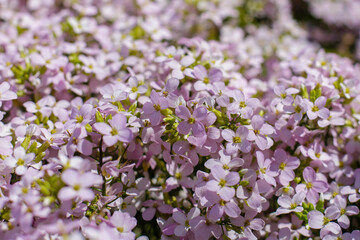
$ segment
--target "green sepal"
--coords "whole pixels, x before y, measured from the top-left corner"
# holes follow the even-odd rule
[[[37,163],[38,163],[42,160],[45,155],[45,152],[40,152],[36,157],[34,161]]]
[[[104,121],[103,117],[99,111],[96,111],[95,118],[97,123],[98,122],[104,122]]]
[[[161,114],[165,116],[169,116],[173,114],[173,113],[171,109],[164,109],[160,110]]]
[[[305,85],[303,84],[302,83],[300,90],[300,94],[304,99],[308,99],[309,98],[308,91]]]
[[[44,152],[50,147],[50,143],[47,141],[45,141],[38,149],[38,153],[40,153]]]
[[[32,153],[30,152],[37,154],[38,151],[37,146],[37,141],[34,141],[30,146],[28,150],[25,152],[30,153]]]
[[[319,212],[324,212],[324,201],[323,200],[319,200],[316,205],[316,210],[321,211]]]
[[[311,102],[315,102],[316,99],[320,97],[322,93],[321,92],[321,85],[318,83],[315,88],[311,90],[310,95],[310,100]]]
[[[92,132],[93,130],[92,131],[92,127],[88,122],[85,126],[86,131],[88,132]]]
[[[21,144],[21,146],[25,149],[29,148],[28,147],[32,136],[28,135],[27,134],[24,140]]]
[[[135,113],[137,106],[137,101],[135,101],[130,107],[128,111],[132,113],[133,115]]]
[[[112,119],[112,114],[108,114],[110,115],[107,115],[105,120],[106,122]]]

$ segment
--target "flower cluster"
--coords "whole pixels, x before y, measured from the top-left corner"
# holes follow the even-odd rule
[[[127,1],[96,0],[62,1],[52,0],[0,1],[0,70],[0,239],[202,239],[295,239],[320,237],[324,239],[358,239],[360,185],[360,66],[335,54],[326,53],[306,39],[306,34],[292,18],[290,1],[145,0]]]

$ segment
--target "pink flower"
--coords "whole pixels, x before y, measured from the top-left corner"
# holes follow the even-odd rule
[[[256,115],[252,117],[251,124],[252,128],[249,132],[248,140],[253,141],[254,141],[261,150],[264,150],[269,148],[273,145],[273,141],[266,135],[269,135],[275,132],[275,129],[270,125],[264,122],[264,120],[261,116],[257,115]]]
[[[293,170],[299,167],[300,163],[299,159],[295,157],[289,157],[283,149],[276,149],[274,154],[275,160],[276,161],[272,163],[271,168],[272,170],[276,172],[276,171],[280,172],[279,177],[280,183],[285,186],[291,181],[295,178],[295,174]]]
[[[27,165],[35,158],[35,154],[33,153],[26,153],[24,148],[22,147],[18,147],[14,149],[14,156],[10,156],[5,159],[4,162],[9,168],[15,169],[15,173],[18,175],[23,175],[26,173],[27,169]]]
[[[166,180],[166,187],[164,191],[168,192],[176,188],[180,185],[187,188],[191,188],[194,184],[193,180],[192,179],[188,177],[193,171],[193,166],[189,163],[184,164],[180,167],[174,162],[169,163],[171,164],[167,164],[167,166],[168,172],[173,176]]]
[[[147,89],[146,85],[139,83],[137,77],[133,76],[131,77],[130,77],[128,81],[129,85],[129,97],[132,101],[133,100],[137,99],[139,93],[140,94],[144,94],[147,90]]]
[[[355,176],[355,181],[353,186],[345,186],[340,190],[341,194],[345,195],[349,195],[348,200],[353,203],[358,201],[360,198],[360,169],[356,169],[354,173],[356,177]]]
[[[61,180],[68,186],[61,188],[58,194],[59,200],[65,201],[77,198],[81,199],[83,201],[90,201],[96,196],[93,192],[89,187],[94,185],[98,185],[103,183],[102,177],[98,175],[89,172],[81,174],[77,171],[73,169],[68,169],[61,174]]]
[[[329,232],[333,233],[334,234],[339,234],[341,230],[340,226],[337,224],[333,222],[330,220],[337,219],[340,213],[331,209],[327,208],[325,211],[325,217],[324,214],[316,210],[313,210],[308,213],[308,219],[309,227],[315,229],[321,229],[320,233],[320,237],[322,238]]]
[[[130,216],[128,213],[119,211],[115,211],[113,215],[110,218],[108,222],[117,230],[118,234],[118,239],[124,239],[128,240],[135,239],[135,233],[132,232],[132,229],[136,226],[137,222],[135,218]]]
[[[321,180],[317,180],[316,174],[313,168],[311,167],[306,167],[303,172],[303,177],[305,181],[305,184],[301,184],[297,185],[296,190],[296,192],[306,191],[306,199],[311,203],[315,204],[318,202],[319,198],[319,193],[321,193],[325,192],[328,188],[328,184],[325,182]]]
[[[147,200],[141,205],[148,207],[142,214],[143,219],[147,221],[150,221],[155,215],[156,211],[158,211],[161,213],[165,213],[169,214],[173,212],[173,207],[169,205],[165,204],[160,200],[155,201],[153,200]]]
[[[198,208],[194,208],[190,209],[189,213],[186,216],[183,212],[176,208],[176,209],[173,210],[173,214],[172,216],[174,220],[178,225],[176,226],[174,230],[174,234],[179,237],[184,237],[191,228],[190,223],[191,220],[200,215],[200,211]]]
[[[252,117],[254,110],[260,106],[261,104],[258,98],[246,98],[243,92],[239,90],[234,90],[230,92],[229,91],[229,95],[234,98],[235,101],[227,106],[228,107],[228,111],[229,113],[236,114],[240,113],[242,118],[250,119]],[[224,97],[219,97],[218,100],[222,99]]]
[[[294,103],[294,105],[286,105],[284,108],[285,111],[294,113],[294,120],[297,122],[299,122],[302,118],[305,112],[308,111],[308,102],[306,101],[301,97],[297,95],[295,98]]]
[[[2,82],[0,85],[0,101],[7,101],[12,100],[17,98],[17,94],[14,92],[10,90],[10,84],[7,82]]]
[[[246,153],[250,152],[251,148],[250,144],[247,140],[249,132],[249,131],[245,126],[241,126],[237,128],[236,133],[232,130],[228,129],[223,130],[221,134],[224,139],[228,142],[226,145],[226,153],[231,155],[235,153],[239,150],[245,153]]]
[[[210,207],[209,213],[208,216],[209,219],[215,221],[220,219],[225,214],[230,217],[235,218],[239,216],[241,212],[240,208],[239,207],[236,202],[232,199],[227,201],[223,199],[218,195],[214,192],[208,191],[208,192],[204,194],[208,201],[205,205],[206,207]]]
[[[113,118],[109,120],[109,124],[107,124],[103,122],[98,122],[93,125],[94,129],[96,130],[103,135],[103,139],[105,144],[109,147],[114,145],[119,141],[128,143],[129,142],[133,139],[133,135],[132,131],[128,128],[126,127],[127,123],[127,121],[126,117],[122,114],[116,114]]]
[[[161,121],[161,114],[160,110],[163,110],[168,108],[169,106],[167,99],[164,97],[162,97],[154,90],[153,89],[150,96],[151,102],[146,102],[143,107],[143,110],[145,114],[149,116],[150,121],[153,126],[159,125]]]
[[[12,138],[11,136],[8,136],[4,137],[0,137],[0,154],[5,155],[11,155],[13,152],[13,146],[11,142]]]
[[[276,102],[281,102],[285,105],[290,105],[293,103],[294,99],[291,95],[293,94],[297,94],[299,91],[298,89],[294,88],[287,88],[286,90],[285,86],[281,85],[276,85],[274,88],[274,93],[280,98],[276,98]]]
[[[264,220],[263,220],[259,218],[254,218],[256,214],[256,212],[246,212],[245,215],[245,217],[241,216],[237,217],[238,218],[231,219],[231,223],[236,226],[245,228],[244,229],[244,233],[243,233],[246,238],[245,239],[253,240],[257,240],[258,238],[253,234],[252,230],[260,231],[261,230],[264,228],[265,224]]]
[[[222,73],[221,70],[215,68],[211,68],[207,73],[207,71],[205,67],[201,65],[198,65],[194,67],[194,69],[193,76],[200,81],[195,82],[194,87],[195,90],[198,91],[206,90],[208,91],[212,90],[212,83],[219,81],[221,81],[222,77]]]
[[[338,219],[337,217],[337,221],[340,226],[345,229],[349,228],[350,224],[350,220],[349,220],[348,216],[355,215],[359,214],[359,210],[357,206],[347,206],[347,202],[345,198],[343,196],[339,195],[336,195],[334,199],[334,205],[330,206],[329,209],[331,209],[340,213]]]
[[[324,107],[326,103],[326,99],[323,95],[315,100],[315,103],[313,103],[309,101],[308,103],[309,107],[308,106],[307,114],[310,120],[313,120],[319,117],[323,119],[327,119],[330,115],[330,110]]]
[[[244,164],[244,160],[241,158],[233,158],[230,156],[225,154],[224,151],[225,153],[224,149],[223,149],[219,151],[220,159],[210,159],[205,163],[205,167],[206,167],[209,169],[211,169],[215,167],[220,167],[226,170],[230,170],[241,166]]]
[[[193,75],[191,73],[192,70],[188,68],[186,68],[195,62],[195,60],[192,56],[188,56],[188,55],[181,58],[180,62],[173,60],[166,64],[172,69],[172,71],[171,76],[178,79],[182,79],[186,76],[185,75],[189,76]]]
[[[194,136],[202,136],[206,133],[205,130],[204,126],[201,121],[205,119],[207,115],[207,109],[203,106],[202,106],[195,108],[194,112],[191,114],[188,108],[184,106],[181,105],[176,108],[176,112],[177,116],[184,120],[179,123],[178,128],[179,133],[186,135],[191,131]]]
[[[268,183],[274,186],[275,188],[276,184],[276,180],[273,178],[278,175],[277,174],[277,173],[271,170],[270,167],[270,166],[272,162],[270,159],[265,159],[264,155],[262,152],[258,151],[256,153],[257,162],[259,167],[258,173],[260,178],[265,180]]]
[[[303,192],[299,192],[294,195],[292,199],[288,196],[281,196],[277,201],[280,206],[276,211],[276,213],[277,215],[290,213],[291,212],[301,212],[303,211],[303,207],[301,207],[301,205],[304,200],[306,196],[307,195]]]
[[[235,189],[230,187],[234,185],[235,185],[239,182],[240,178],[238,173],[236,172],[230,172],[216,166],[215,166],[211,169],[211,173],[214,178],[214,180],[210,180],[207,184],[207,188],[211,191],[217,192],[223,200],[228,201],[232,199],[235,195]]]

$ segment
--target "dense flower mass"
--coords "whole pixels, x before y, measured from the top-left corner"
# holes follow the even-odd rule
[[[349,59],[325,51],[317,44],[308,40],[306,31],[293,19],[289,0],[228,0],[224,1],[212,0],[64,0],[0,0],[0,239],[95,239],[205,239],[359,239],[360,175],[360,66]],[[319,9],[315,13],[322,17],[326,9]],[[333,19],[336,23],[350,22],[346,19]],[[358,17],[358,13],[351,12],[348,18]]]

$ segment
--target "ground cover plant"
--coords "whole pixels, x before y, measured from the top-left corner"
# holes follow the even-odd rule
[[[69,240],[96,239],[108,240],[119,239],[225,239],[360,239],[359,223],[360,187],[360,67],[356,61],[356,52],[350,52],[348,59],[320,42],[310,41],[315,18],[337,25],[354,23],[355,13],[343,18],[329,16],[317,5],[320,1],[312,1],[306,13],[313,14],[310,27],[295,17],[297,7],[289,0],[152,0],[0,0],[0,239],[59,239]]]

